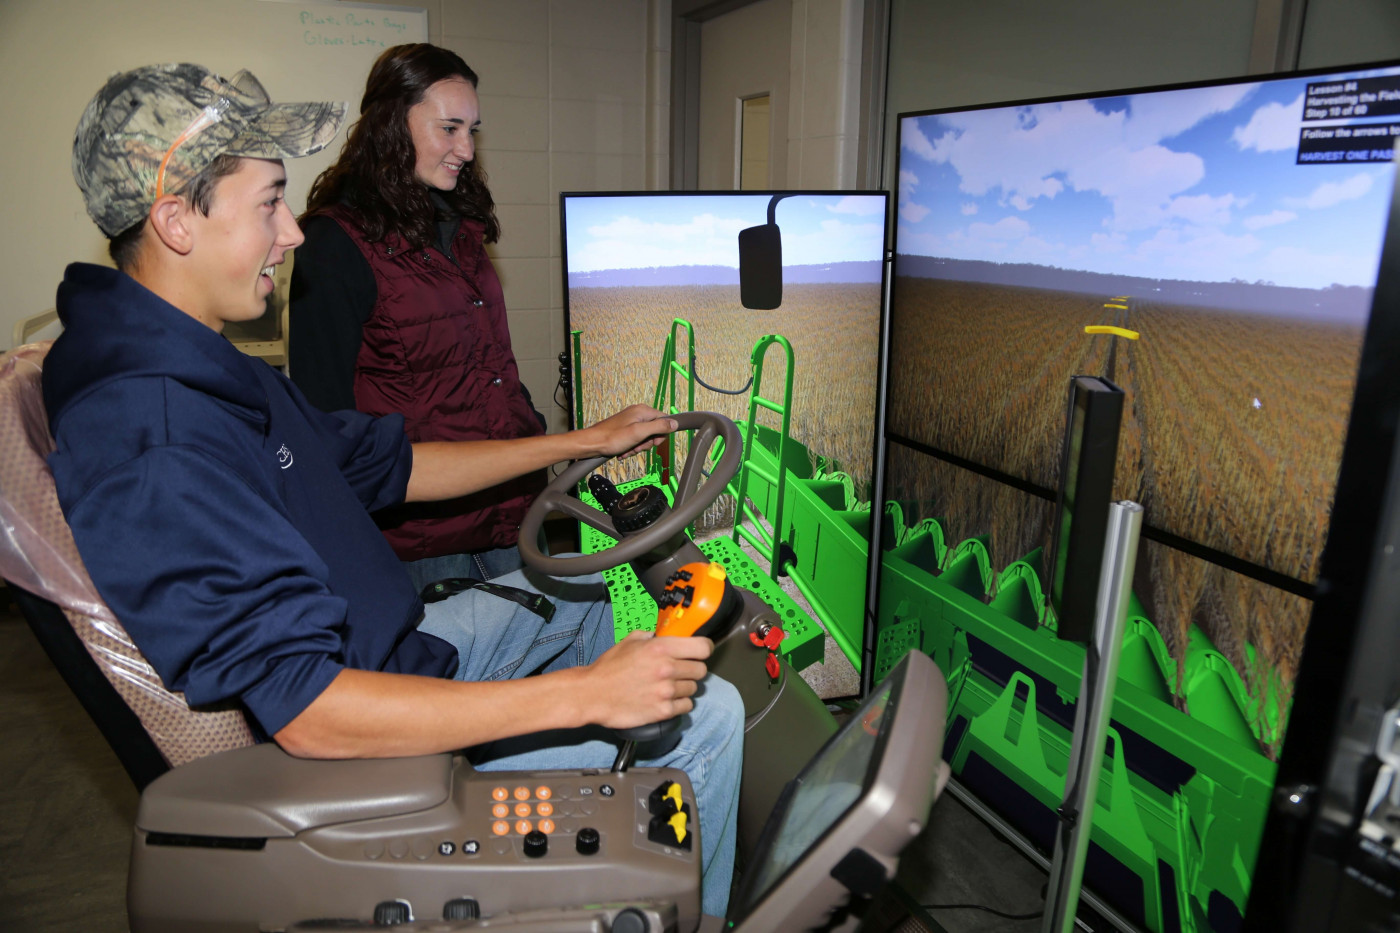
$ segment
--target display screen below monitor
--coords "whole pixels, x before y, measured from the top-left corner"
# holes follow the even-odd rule
[[[946,684],[930,658],[915,653],[896,666],[785,789],[765,827],[741,888],[730,904],[728,919],[737,932],[818,928],[855,895],[871,897],[888,878],[886,868],[922,828],[947,775],[940,759],[946,712]]]

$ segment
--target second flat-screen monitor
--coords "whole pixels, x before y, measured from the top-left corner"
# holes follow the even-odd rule
[[[880,571],[879,644],[922,647],[971,664],[950,669],[950,693],[964,685],[950,725],[950,750],[962,734],[992,735],[987,705],[1003,690],[1018,690],[1017,704],[1035,680],[1043,722],[1069,717],[1057,662],[1035,660],[1036,628],[1048,624],[1023,593],[1027,572],[1046,580],[1063,434],[1065,389],[1074,374],[1100,376],[1125,393],[1113,495],[1145,507],[1126,646],[1115,716],[1140,831],[1119,830],[1115,851],[1090,854],[1089,887],[1117,890],[1123,914],[1151,929],[1231,929],[1243,907],[1275,761],[1281,749],[1330,518],[1363,337],[1370,317],[1400,129],[1400,65],[1390,64],[900,115],[897,215],[890,317],[886,499],[897,503],[906,536],[936,522],[943,564],[905,548]],[[982,577],[963,587],[987,605],[936,616],[928,602],[959,557],[983,556]],[[1024,801],[1028,781],[1005,762],[976,790]],[[1024,829],[1047,814],[1044,794],[1015,821]],[[1095,857],[1118,866],[1095,875]]]
[[[864,191],[768,191],[561,194],[567,324],[575,372],[573,419],[586,425],[639,401],[664,409],[714,411],[746,424],[746,464],[729,495],[721,496],[693,525],[694,538],[715,557],[730,539],[737,565],[756,582],[786,573],[803,595],[810,620],[794,616],[785,650],[798,670],[824,657],[818,624],[855,666],[860,664],[864,626],[886,251],[887,193]],[[664,484],[686,455],[687,439],[680,436],[663,446],[650,458],[615,458],[600,470],[616,484],[648,473]],[[855,675],[843,678],[843,692],[856,693]],[[640,603],[628,620],[656,611]],[[737,527],[735,500],[742,497],[746,505]]]
[[[737,420],[748,418],[753,350],[765,335],[781,335],[792,345],[794,363],[790,437],[806,449],[809,471],[818,466],[850,476],[854,496],[868,504],[871,489],[888,195],[882,192],[783,192],[642,192],[567,194],[562,195],[567,326],[577,337],[582,419],[589,424],[635,402],[654,403],[665,345],[675,331],[679,345],[677,360],[696,374],[695,409],[717,411]],[[739,232],[769,223],[770,207],[781,236],[782,273],[781,304],[772,310],[749,310],[740,302]],[[784,355],[776,348],[763,358],[762,396],[780,400],[786,371]],[[689,334],[672,322],[687,321],[694,335],[694,359],[687,360]],[[620,482],[633,464],[620,462],[609,477]],[[779,418],[760,408],[759,424],[778,425]]]

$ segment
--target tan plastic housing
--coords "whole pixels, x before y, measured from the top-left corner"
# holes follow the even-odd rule
[[[662,904],[670,929],[693,930],[700,924],[698,824],[687,848],[648,840],[649,797],[665,781],[675,781],[692,814],[696,807],[689,780],[680,770],[635,768],[625,772],[478,772],[459,755],[329,763],[294,759],[267,745],[210,756],[153,781],[142,798],[133,843],[128,900],[133,933],[281,930],[315,919],[368,925],[378,904],[398,900],[410,905],[412,919],[442,925],[445,904],[461,897],[475,900],[483,918],[538,912],[559,921],[561,906]],[[543,854],[528,855],[521,820],[535,830],[547,819],[552,822]],[[596,852],[577,843],[585,827],[598,833]],[[492,812],[499,805],[510,814],[503,819]]]

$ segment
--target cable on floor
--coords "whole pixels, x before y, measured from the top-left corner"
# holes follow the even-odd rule
[[[984,905],[972,904],[921,904],[920,906],[927,910],[975,909],[987,912],[1006,919],[1015,920],[1026,920],[1042,917],[1044,909],[1033,912],[1022,914],[1010,914]]]

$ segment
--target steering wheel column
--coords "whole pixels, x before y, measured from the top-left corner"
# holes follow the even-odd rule
[[[608,480],[595,472],[587,480],[590,491],[611,520],[619,542],[645,531],[671,513],[674,509],[667,501],[664,491],[656,485],[643,485],[623,494]],[[659,602],[668,581],[685,565],[708,560],[690,538],[685,529],[681,528],[643,553],[629,561],[630,566],[648,594]]]

